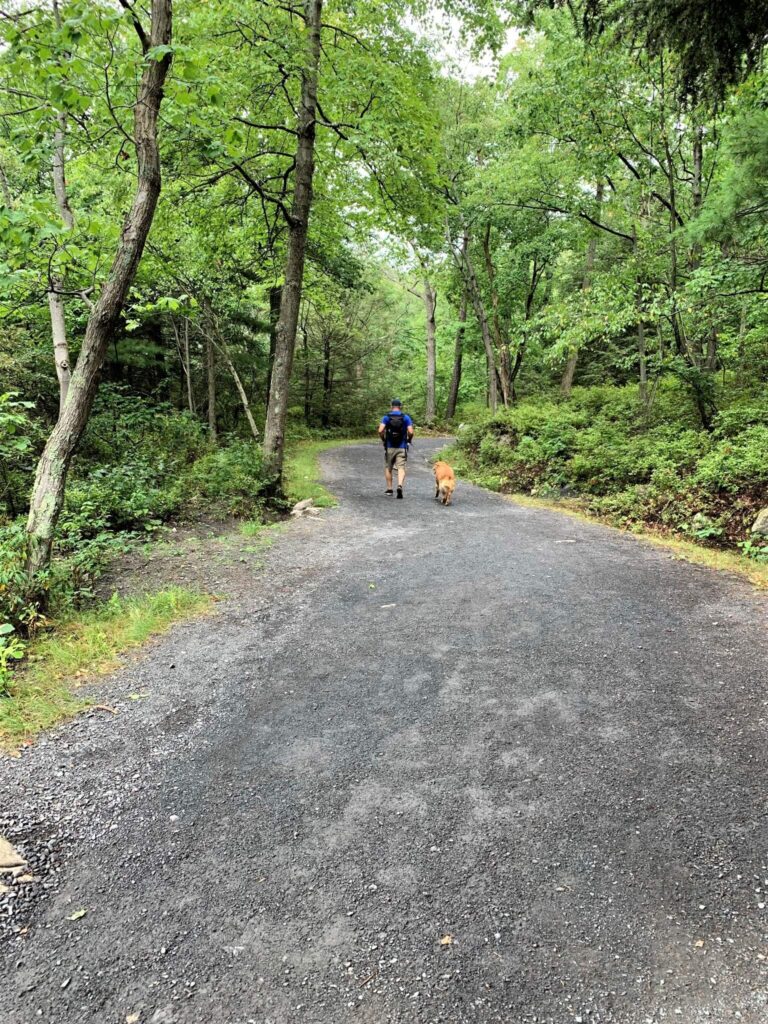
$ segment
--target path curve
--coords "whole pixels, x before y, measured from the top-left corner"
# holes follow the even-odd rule
[[[768,866],[765,599],[735,578],[683,562],[617,531],[524,507],[461,483],[451,509],[434,504],[426,457],[439,443],[422,441],[413,450],[405,501],[384,498],[380,449],[361,445],[333,450],[322,458],[327,483],[342,499],[341,507],[287,526],[248,593],[221,605],[218,616],[178,627],[135,665],[114,676],[98,693],[121,714],[84,717],[55,731],[19,759],[0,763],[0,820],[32,848],[49,840],[60,858],[57,885],[32,915],[27,932],[2,939],[0,1014],[2,1023],[319,1024],[422,1022],[646,1024],[665,1021],[763,1024],[768,1017]]]

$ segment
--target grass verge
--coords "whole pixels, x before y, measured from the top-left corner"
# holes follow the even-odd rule
[[[108,672],[119,666],[121,654],[144,644],[152,637],[166,632],[174,622],[202,613],[210,607],[212,598],[180,588],[170,588],[153,594],[125,599],[115,597],[100,607],[86,611],[75,619],[55,624],[55,630],[36,639],[28,647],[27,660],[15,675],[7,697],[0,698],[0,746],[11,748],[56,723],[77,713],[91,703],[76,694],[76,688],[93,676]]]
[[[768,590],[768,565],[761,564],[745,555],[723,549],[712,548],[656,530],[649,526],[634,524],[631,528],[619,526],[607,519],[591,514],[576,501],[539,498],[524,494],[505,494],[500,491],[500,478],[491,475],[486,477],[474,471],[456,448],[452,447],[444,451],[441,456],[451,461],[458,474],[473,483],[498,493],[507,500],[523,506],[551,510],[584,521],[598,523],[636,536],[644,542],[668,550],[678,558],[692,563],[704,565],[717,570],[735,573],[745,578],[758,589]]]
[[[287,450],[284,472],[284,484],[286,496],[293,503],[311,498],[316,507],[332,507],[338,504],[337,498],[320,483],[320,474],[319,456],[321,452],[340,446],[362,443],[363,439],[331,439],[327,440],[313,440],[297,442]]]

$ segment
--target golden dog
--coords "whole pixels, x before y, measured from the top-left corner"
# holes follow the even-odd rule
[[[439,499],[443,505],[450,505],[453,493],[456,485],[456,481],[453,469],[449,464],[443,461],[437,461],[434,466],[434,472],[436,488],[435,500]]]

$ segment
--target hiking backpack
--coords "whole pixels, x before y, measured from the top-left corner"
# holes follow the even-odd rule
[[[403,447],[407,432],[404,415],[402,411],[397,412],[390,412],[388,415],[388,421],[386,425],[385,440],[387,448],[396,448]]]

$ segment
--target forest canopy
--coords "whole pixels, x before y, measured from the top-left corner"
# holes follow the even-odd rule
[[[768,559],[763,538],[750,532],[768,483],[768,90],[765,4],[743,0],[722,20],[709,0],[578,3],[396,0],[179,1],[20,0],[0,5],[0,623],[28,632],[50,606],[80,600],[119,539],[186,515],[262,515],[283,507],[285,447],[311,436],[358,436],[370,432],[397,393],[418,425],[456,431],[464,470],[497,489],[579,497],[596,513],[622,524],[644,523]]]

